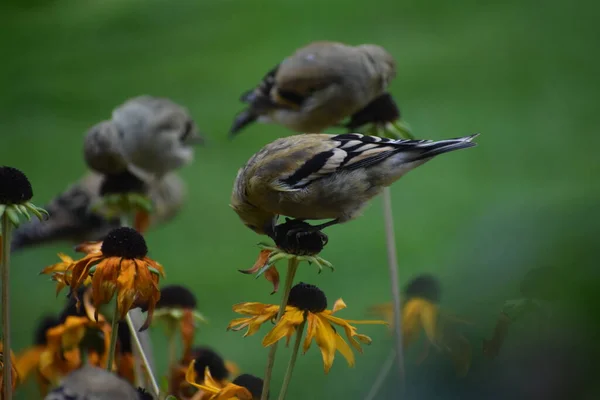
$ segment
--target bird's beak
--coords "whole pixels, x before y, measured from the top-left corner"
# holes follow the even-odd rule
[[[204,146],[206,143],[205,135],[201,134],[197,132],[194,132],[194,133],[187,138],[186,138],[185,142],[187,145],[194,146]]]

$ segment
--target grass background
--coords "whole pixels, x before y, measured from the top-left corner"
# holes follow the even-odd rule
[[[197,335],[198,343],[211,345],[247,372],[262,376],[267,351],[260,347],[261,334],[248,338],[225,330],[234,303],[245,301],[277,302],[264,279],[255,280],[236,271],[254,263],[259,238],[244,227],[227,205],[237,169],[261,146],[289,132],[277,126],[254,125],[231,142],[226,136],[242,91],[253,86],[267,70],[298,47],[315,40],[338,40],[353,44],[372,42],[385,46],[397,59],[399,73],[391,88],[416,136],[435,140],[480,132],[478,148],[443,156],[408,175],[392,188],[402,282],[423,271],[437,274],[444,288],[442,307],[476,323],[465,328],[475,353],[471,372],[465,379],[456,379],[450,361],[433,353],[423,365],[414,364],[418,347],[408,349],[408,398],[524,398],[566,398],[546,387],[566,381],[575,366],[583,368],[591,361],[591,349],[574,335],[593,335],[593,288],[597,278],[598,204],[600,189],[598,182],[598,27],[592,2],[532,1],[477,2],[413,1],[242,1],[40,0],[3,2],[0,8],[0,163],[23,169],[34,185],[36,204],[43,204],[85,172],[81,148],[84,132],[128,98],[143,94],[169,97],[188,107],[210,142],[198,151],[195,163],[181,171],[189,185],[189,202],[175,221],[147,235],[151,255],[167,267],[167,282],[188,284],[211,323]],[[323,254],[338,270],[317,275],[314,269],[302,266],[298,279],[318,284],[332,301],[342,296],[349,306],[342,316],[358,319],[365,317],[368,305],[389,301],[381,201],[377,198],[359,220],[327,230],[331,241]],[[363,330],[375,340],[350,370],[340,356],[328,376],[323,375],[319,352],[314,349],[299,359],[289,398],[364,398],[393,342],[383,327],[365,326]],[[513,327],[500,356],[492,363],[481,358],[481,338],[490,335],[503,301],[518,296],[518,284],[528,268],[556,264],[578,279],[555,279],[551,284],[567,293],[556,312],[561,316],[539,332],[539,323],[526,319]],[[69,244],[58,244],[15,254],[12,271],[14,350],[28,346],[38,316],[61,309],[64,299],[55,299],[53,285],[37,273],[56,259],[56,252],[69,250]],[[583,381],[568,381],[569,399],[591,392]],[[277,391],[289,351],[280,350],[273,388]],[[153,333],[159,360],[164,368],[163,339],[159,331]],[[380,398],[399,398],[390,378]],[[36,399],[36,390],[24,387],[17,399]],[[564,361],[583,348],[589,354],[575,361]],[[550,361],[538,358],[549,353],[557,357]],[[539,397],[537,390],[547,390],[547,397]]]

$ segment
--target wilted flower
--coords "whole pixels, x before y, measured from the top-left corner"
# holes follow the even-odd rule
[[[109,302],[116,292],[118,319],[124,319],[128,311],[136,306],[142,306],[148,310],[148,316],[145,323],[140,330],[144,330],[149,326],[156,304],[160,298],[160,292],[158,286],[159,276],[164,276],[164,271],[161,265],[147,256],[148,251],[144,238],[136,230],[126,227],[120,227],[112,230],[103,241],[99,251],[91,251],[99,247],[97,243],[87,250],[91,252],[81,259],[73,262],[64,272],[50,271],[43,270],[44,273],[52,273],[60,288],[64,286],[61,282],[70,286],[72,292],[76,292],[79,286],[83,284],[88,277],[92,276],[92,298],[94,307],[98,309],[101,305]]]

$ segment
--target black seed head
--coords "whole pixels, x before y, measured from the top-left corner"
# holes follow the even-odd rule
[[[194,294],[187,288],[181,285],[167,285],[161,288],[161,296],[156,306],[157,309],[162,308],[185,308],[194,309],[197,304]]]
[[[144,388],[138,387],[136,391],[137,391],[138,396],[139,400],[154,400],[153,396],[147,391]]]
[[[119,352],[122,354],[128,353],[132,353],[132,349],[131,334],[127,324],[120,322],[118,325],[118,332],[119,348]]]
[[[223,380],[228,378],[229,372],[226,367],[225,362],[221,356],[212,349],[207,347],[198,347],[193,350],[195,361],[194,367],[199,379],[203,381],[206,367],[208,367],[212,377],[218,380]]]
[[[142,235],[132,228],[126,227],[122,227],[111,230],[104,240],[101,249],[103,254],[108,257],[120,257],[128,259],[140,259],[145,257],[148,251],[145,240]]]
[[[262,395],[263,379],[257,377],[249,374],[242,374],[236,378],[233,382],[233,384],[244,387],[251,393],[254,399],[259,399]]]
[[[294,219],[288,219],[285,223],[275,226],[274,241],[278,247],[288,253],[298,255],[315,255],[321,252],[328,241],[328,236],[318,230],[314,230],[312,226],[306,222]]]
[[[137,177],[128,171],[125,171],[117,174],[105,175],[99,189],[101,196],[112,194],[139,193],[143,194],[147,192],[147,187],[145,183]]]
[[[406,286],[404,290],[406,298],[420,297],[428,300],[434,303],[439,303],[441,295],[441,288],[438,280],[433,275],[427,274],[421,274],[409,282]]]
[[[325,294],[317,287],[313,285],[300,282],[291,289],[288,301],[288,305],[296,307],[301,310],[317,313],[324,311],[327,307],[327,299]]]
[[[0,204],[10,205],[11,204],[20,204],[28,202],[33,196],[32,186],[24,173],[13,167],[4,166],[0,168]]]
[[[35,345],[43,345],[47,344],[46,332],[50,329],[57,326],[61,324],[61,323],[58,317],[52,315],[48,315],[43,317],[39,320],[35,331],[34,342]]]

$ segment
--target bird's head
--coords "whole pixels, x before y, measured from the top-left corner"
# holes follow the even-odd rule
[[[142,96],[130,100],[113,111],[113,120],[118,127],[121,140],[123,153],[128,162],[138,169],[151,175],[162,176],[169,172],[180,168],[191,163],[194,159],[195,145],[203,144],[204,140],[190,115],[188,110],[167,99],[148,96]]]
[[[120,140],[117,127],[112,121],[102,121],[89,129],[85,136],[83,149],[85,161],[89,168],[102,174],[117,174],[127,170],[127,164],[121,150]]]
[[[386,88],[391,81],[396,77],[396,62],[390,53],[380,46],[372,44],[364,44],[359,46],[358,45],[358,50],[367,56],[369,61],[382,78],[383,87]]]
[[[278,219],[278,215],[262,209],[250,203],[245,196],[243,187],[237,184],[241,181],[237,178],[232,194],[230,202],[230,207],[234,210],[246,227],[247,227],[259,235],[266,235],[273,238],[275,232],[275,228]]]

